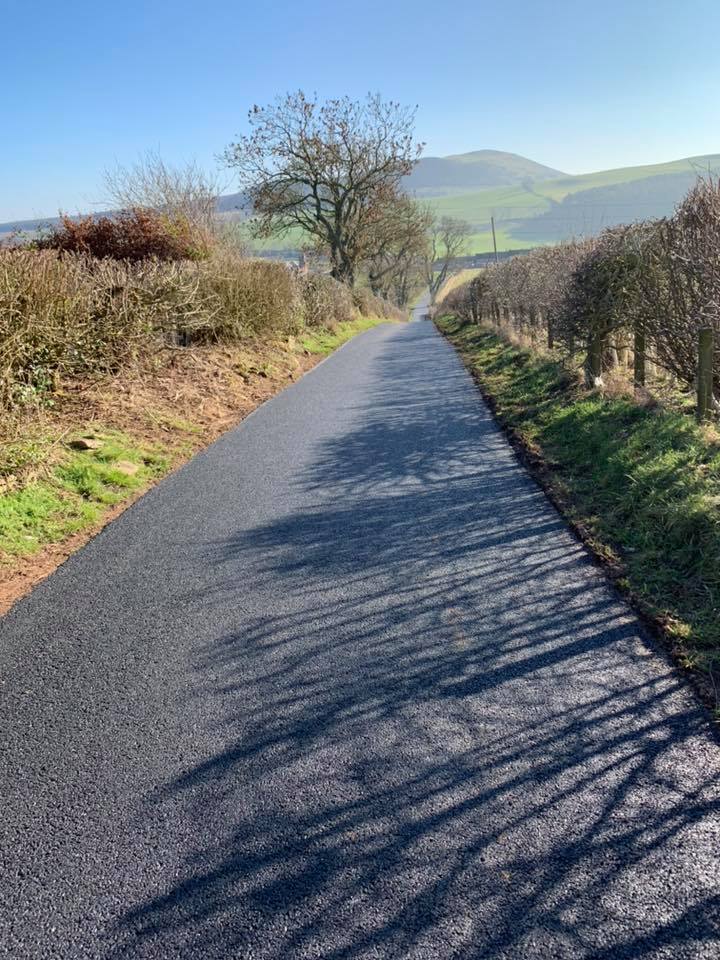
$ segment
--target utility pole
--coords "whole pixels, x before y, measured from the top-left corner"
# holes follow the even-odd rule
[[[498,264],[498,255],[496,239],[495,227],[494,216],[491,216],[491,223],[493,243],[495,263]]]

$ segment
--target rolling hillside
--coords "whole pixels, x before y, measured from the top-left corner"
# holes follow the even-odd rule
[[[564,173],[516,154],[490,150],[482,150],[446,157],[422,157],[413,172],[406,180],[407,190],[419,197],[434,197],[465,193],[476,190],[503,187],[516,187],[526,183],[568,177]],[[220,197],[218,207],[221,213],[230,214],[242,210],[244,205],[244,197],[241,192]]]
[[[499,250],[509,250],[557,242],[570,237],[591,234],[614,224],[670,214],[700,174],[720,174],[720,154],[688,158],[660,164],[621,168],[571,176],[516,154],[482,150],[454,156],[423,158],[407,181],[407,187],[415,196],[430,203],[439,213],[464,219],[471,223],[473,232],[467,252],[480,253],[492,250],[490,217],[494,215]],[[243,219],[243,194],[235,193],[219,198],[218,209],[222,216],[231,220]],[[288,250],[301,243],[298,231],[291,231],[287,236],[250,244],[258,251]],[[0,236],[17,229],[31,232],[52,220],[48,219],[0,224]]]
[[[542,179],[496,188],[478,189],[450,195],[440,186],[433,192],[424,190],[424,197],[442,214],[459,217],[471,223],[474,230],[470,245],[471,252],[485,252],[491,249],[490,216],[495,215],[499,249],[510,249],[557,242],[570,237],[595,233],[607,226],[670,214],[700,174],[720,173],[720,155],[706,155],[661,164],[613,169],[590,174]]]
[[[700,174],[720,173],[720,154],[688,158],[660,164],[620,168],[573,176],[564,174],[518,155],[493,151],[478,151],[445,158],[423,158],[407,182],[412,194],[434,206],[439,213],[467,220],[474,227],[467,252],[482,253],[493,249],[489,218],[494,215],[499,250],[508,250],[553,243],[575,236],[593,234],[610,225],[670,214]],[[262,248],[288,247],[298,240],[292,233],[282,241],[263,241]],[[222,210],[231,211],[240,198],[236,196],[222,198]]]
[[[515,185],[530,181],[539,181],[568,176],[562,172],[515,154],[489,150],[482,150],[448,157],[423,157],[406,181],[409,190],[419,196],[436,196],[444,194],[462,193],[471,189],[481,189]]]

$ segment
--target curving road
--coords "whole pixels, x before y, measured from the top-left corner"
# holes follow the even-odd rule
[[[381,326],[357,338],[147,495],[0,621],[0,957],[14,960],[155,958],[292,960],[296,958],[573,958],[714,958],[720,953],[720,752],[703,713],[669,664],[642,638],[635,622],[512,455],[455,355],[427,322]]]
[[[411,321],[424,321],[430,308],[430,302],[431,300],[429,291],[426,291],[417,301],[411,312]]]

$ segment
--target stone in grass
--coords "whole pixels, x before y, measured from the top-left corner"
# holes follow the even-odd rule
[[[89,437],[80,437],[69,442],[69,446],[74,449],[83,450],[97,450],[102,448],[103,442],[97,439]]]
[[[126,460],[120,460],[112,464],[112,469],[116,470],[125,475],[130,476],[134,476],[140,469],[139,465]]]

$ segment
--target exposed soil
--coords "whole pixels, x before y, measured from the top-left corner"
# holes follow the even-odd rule
[[[51,412],[32,413],[3,426],[0,442],[38,432],[62,439],[67,433],[96,428],[121,430],[135,441],[162,447],[170,458],[174,470],[323,359],[322,355],[308,354],[292,339],[277,343],[245,343],[242,348],[216,347],[163,351],[151,361],[110,379],[64,384],[57,397],[57,405]],[[149,486],[106,511],[98,523],[58,543],[49,544],[34,554],[26,557],[0,557],[0,616],[146,492]]]

